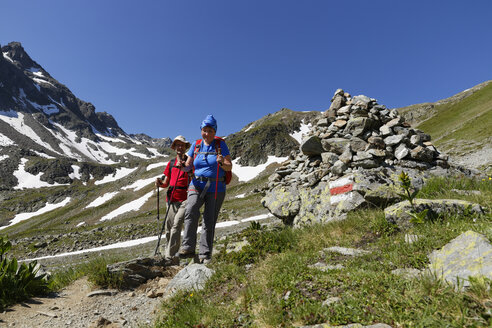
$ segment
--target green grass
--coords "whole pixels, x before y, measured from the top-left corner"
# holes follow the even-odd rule
[[[386,323],[394,327],[487,327],[492,325],[492,294],[490,280],[473,280],[471,288],[461,291],[431,275],[424,275],[416,280],[390,273],[395,269],[407,268],[424,269],[429,264],[428,255],[465,231],[472,230],[483,234],[492,241],[491,214],[481,217],[444,216],[441,221],[431,222],[415,225],[405,232],[386,222],[383,210],[371,209],[350,213],[346,220],[296,229],[287,227],[279,229],[267,229],[254,225],[223,243],[246,239],[249,243],[237,252],[222,252],[216,255],[212,264],[216,273],[202,291],[183,292],[164,302],[155,327],[286,327],[325,323],[333,325]],[[427,197],[438,198],[459,196],[480,203],[483,207],[492,203],[492,180],[474,181],[463,179],[436,179],[430,180],[421,193]],[[367,250],[371,253],[356,257],[345,256],[321,251],[329,246],[341,246]],[[344,268],[325,271],[309,267],[319,261],[334,265],[341,264]],[[479,190],[481,195],[459,195],[450,189]],[[420,236],[416,242],[410,244],[405,241],[405,234],[414,234]],[[335,297],[339,299],[329,305],[323,305],[324,300]]]
[[[436,114],[416,127],[430,134],[436,146],[445,145],[452,147],[450,143],[454,140],[463,140],[468,142],[473,141],[478,143],[482,143],[492,136],[492,129],[489,128],[492,126],[492,83],[468,97],[458,102],[451,103],[435,106]]]
[[[120,288],[122,285],[122,279],[121,275],[115,274],[111,274],[106,270],[107,265],[126,260],[126,258],[111,256],[113,257],[98,257],[84,263],[72,267],[63,268],[53,272],[49,282],[50,290],[54,291],[58,291],[80,278],[87,275],[89,281],[95,286],[102,288]]]

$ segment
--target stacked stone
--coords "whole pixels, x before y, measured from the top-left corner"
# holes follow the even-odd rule
[[[449,167],[446,156],[439,153],[430,140],[430,136],[417,129],[411,128],[409,124],[405,122],[396,109],[388,109],[383,105],[379,105],[375,99],[362,95],[353,97],[339,88],[333,96],[330,108],[325,112],[301,144],[300,151],[291,154],[291,160],[278,169],[270,178],[269,188],[281,185],[293,185],[314,186],[321,180],[328,181],[356,170],[396,166],[413,169],[424,170],[437,166],[444,168]]]

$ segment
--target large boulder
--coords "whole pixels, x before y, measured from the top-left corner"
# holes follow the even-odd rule
[[[324,150],[319,137],[315,136],[311,136],[306,139],[305,138],[301,144],[300,149],[303,154],[310,156],[320,155]]]
[[[329,184],[323,181],[313,188],[299,188],[299,210],[297,214],[293,219],[293,223],[295,227],[321,222],[329,222],[332,218],[330,213],[331,207]]]
[[[284,224],[291,225],[293,222],[294,218],[299,212],[301,203],[298,189],[292,186],[287,187],[283,186],[277,186],[262,199],[262,203],[264,207],[268,208],[273,215],[282,220]]]
[[[430,218],[442,215],[462,215],[466,214],[477,215],[485,214],[483,208],[478,204],[462,200],[450,199],[414,199],[415,211],[419,213],[427,209],[428,211],[427,216]],[[405,200],[388,207],[384,209],[386,221],[397,224],[401,228],[405,228],[411,226],[411,221],[412,217],[409,213],[414,210],[409,201]]]
[[[470,285],[469,277],[484,277],[492,280],[492,246],[486,237],[474,231],[467,231],[451,241],[442,248],[431,253],[429,256],[430,261],[429,268],[433,273],[445,280],[456,285],[465,287]]]

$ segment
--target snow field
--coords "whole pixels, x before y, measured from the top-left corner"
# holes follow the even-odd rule
[[[29,261],[46,259],[50,258],[61,257],[86,253],[95,252],[106,250],[136,246],[157,240],[158,236],[152,236],[133,240],[129,240],[124,242],[120,242],[113,244],[89,249],[72,252],[63,253],[55,255],[50,256],[46,256],[25,260],[23,261]],[[233,226],[242,223],[246,222],[263,220],[274,216],[268,213],[269,214],[263,214],[240,220],[241,221],[236,220],[217,223],[216,228],[221,228]],[[201,227],[197,228],[197,232],[201,232]]]

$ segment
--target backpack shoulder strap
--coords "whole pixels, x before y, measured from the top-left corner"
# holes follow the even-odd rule
[[[197,139],[195,143],[194,158],[195,159],[200,149],[201,145],[202,139]]]
[[[224,139],[216,136],[214,138],[215,146],[217,154],[221,154],[221,149],[220,145],[221,141],[224,141]]]

